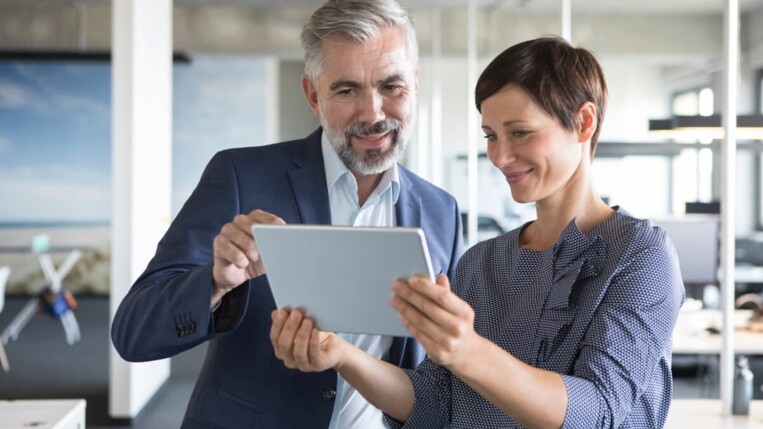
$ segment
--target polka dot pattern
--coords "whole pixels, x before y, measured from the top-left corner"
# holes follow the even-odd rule
[[[664,425],[672,395],[671,358],[671,335],[684,295],[676,253],[665,232],[648,221],[634,218],[623,209],[615,207],[615,213],[602,223],[583,234],[572,221],[555,245],[543,252],[519,248],[518,239],[521,228],[479,244],[468,250],[459,263],[453,285],[454,291],[475,309],[475,330],[489,339],[525,363],[562,374],[569,400],[563,428],[658,428]],[[409,372],[416,394],[414,410],[405,425],[385,417],[391,427],[420,428],[517,428],[522,427],[444,368],[427,359],[416,370]]]

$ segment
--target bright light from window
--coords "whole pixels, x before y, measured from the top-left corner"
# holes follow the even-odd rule
[[[699,114],[699,95],[697,91],[691,91],[676,95],[673,99],[672,111],[674,115],[678,115],[693,116]]]
[[[714,94],[712,88],[705,88],[699,91],[698,101],[698,105],[699,115],[706,116],[711,116],[714,112]]]

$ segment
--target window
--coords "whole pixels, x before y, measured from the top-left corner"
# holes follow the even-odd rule
[[[713,186],[713,168],[714,158],[712,150],[708,147],[700,149],[688,149],[681,151],[674,161],[672,213],[683,213],[685,201],[697,201],[708,202],[714,199]],[[693,116],[711,116],[714,112],[714,94],[712,89],[708,87],[702,87],[674,94],[672,105],[672,115]],[[676,139],[676,143],[700,143],[709,145],[713,139]]]
[[[73,54],[69,56],[29,56],[22,58],[0,58],[0,225],[62,224],[108,225],[111,219],[111,69],[108,56]],[[251,56],[198,56],[189,61],[176,61],[174,65],[173,160],[173,214],[177,212],[196,184],[206,163],[216,151],[235,146],[249,146],[273,142],[269,132],[272,122],[269,104],[269,80],[273,78],[267,58]]]

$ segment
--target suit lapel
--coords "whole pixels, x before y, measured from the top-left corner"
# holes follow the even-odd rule
[[[412,192],[412,184],[407,175],[407,171],[399,166],[400,192],[397,203],[395,208],[397,220],[397,226],[418,227],[422,227],[421,206],[421,202],[419,197]]]
[[[294,154],[293,161],[293,167],[287,171],[293,195],[298,207],[302,224],[331,224],[331,218],[324,164],[321,149],[321,139],[322,129],[319,129],[305,139],[300,151]]]

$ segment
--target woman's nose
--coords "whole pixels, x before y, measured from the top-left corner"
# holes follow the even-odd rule
[[[502,168],[508,166],[516,160],[516,156],[510,145],[507,141],[500,139],[491,143],[488,147],[487,153],[490,160],[495,167]]]

